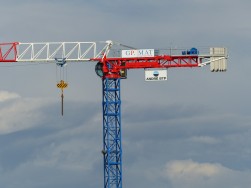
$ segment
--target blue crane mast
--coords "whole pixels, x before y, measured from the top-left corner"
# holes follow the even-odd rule
[[[103,78],[103,85],[102,89],[103,93],[103,149],[102,151],[104,159],[104,188],[122,188],[122,158],[121,123],[121,109],[120,86],[120,79],[107,78]]]

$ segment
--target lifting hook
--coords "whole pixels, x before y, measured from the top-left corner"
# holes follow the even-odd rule
[[[68,87],[68,83],[66,82],[62,79],[61,78],[60,82],[57,83],[57,86],[60,90],[61,88],[61,114],[63,117],[64,107],[64,97],[63,90]],[[55,58],[56,62],[57,60],[57,65],[61,67],[59,68],[62,68],[66,66],[66,58]],[[61,72],[60,75],[61,77]]]
[[[61,80],[58,84],[57,82],[57,87],[61,89],[61,114],[63,117],[63,113],[64,107],[63,109],[64,97],[63,90],[68,87],[68,83],[63,80]]]

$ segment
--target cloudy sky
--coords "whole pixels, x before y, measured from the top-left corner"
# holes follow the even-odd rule
[[[144,82],[144,70],[129,70],[127,80],[122,80],[123,183],[123,187],[188,188],[210,188],[214,187],[243,188],[251,188],[251,106],[249,82],[251,65],[249,56],[250,52],[251,26],[248,20],[251,16],[251,1],[245,0],[234,1],[230,0],[136,0],[59,0],[1,0],[1,19],[0,42],[13,42],[101,41],[112,40],[139,48],[166,48],[183,46],[192,47],[207,47],[222,46],[227,47],[229,52],[228,71],[224,73],[211,73],[209,68],[168,69],[168,82]],[[0,64],[0,187],[7,188],[94,188],[103,186],[102,131],[101,81],[94,72],[95,63],[68,63],[67,71],[69,86],[65,91],[65,116],[60,116],[60,91],[55,87],[58,78],[56,64]]]

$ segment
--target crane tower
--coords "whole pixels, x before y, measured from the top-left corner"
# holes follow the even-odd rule
[[[228,57],[226,48],[210,48],[206,54],[199,52],[197,48],[185,49],[180,49],[175,51],[171,50],[163,53],[158,50],[152,49],[137,49],[111,41],[103,42],[56,42],[26,43],[15,42],[7,43],[0,43],[0,62],[29,62],[33,63],[40,62],[54,62],[61,66],[66,63],[75,62],[96,62],[95,71],[102,81],[102,87],[103,127],[103,147],[102,151],[104,164],[104,188],[122,188],[122,151],[121,128],[121,102],[120,87],[121,79],[127,78],[127,69],[144,69],[151,72],[144,78],[148,81],[166,80],[166,70],[170,68],[202,67],[210,64],[210,70],[213,72],[222,72],[226,71],[227,59]],[[62,89],[62,106],[63,104],[63,89],[69,85],[63,81],[56,85]]]

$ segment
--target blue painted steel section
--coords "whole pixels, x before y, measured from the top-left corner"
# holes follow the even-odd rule
[[[122,188],[122,156],[121,133],[121,110],[120,87],[120,79],[103,78],[103,151],[102,151],[104,158],[104,188]]]

